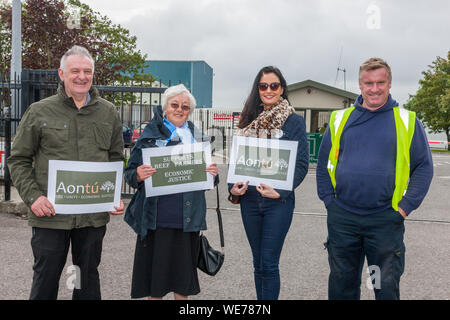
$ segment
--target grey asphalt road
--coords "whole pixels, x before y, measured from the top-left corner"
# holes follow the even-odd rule
[[[420,208],[409,216],[405,223],[406,267],[401,283],[401,299],[417,299],[450,300],[450,295],[450,199],[450,154],[433,153],[435,173],[429,193]],[[327,299],[327,284],[329,271],[326,251],[323,245],[327,235],[325,208],[316,194],[315,171],[312,167],[307,176],[296,192],[296,204],[294,218],[286,239],[280,262],[281,284],[280,299],[291,300],[318,300]],[[225,262],[220,272],[214,278],[199,272],[201,293],[191,299],[216,299],[227,300],[256,299],[253,281],[253,272],[250,248],[243,228],[238,205],[233,205],[226,200],[227,193],[226,180],[226,164],[220,164],[219,168],[222,180],[219,187],[225,237]],[[0,300],[9,299],[28,299],[31,284],[33,259],[30,245],[31,229],[24,220],[12,215],[0,213]],[[134,249],[136,236],[120,215],[111,219],[105,236],[100,270],[103,299],[130,299],[130,288]],[[219,239],[215,209],[215,191],[207,191],[208,213],[208,229],[205,233],[214,247],[219,247]],[[71,290],[66,286],[74,272],[70,272],[71,259],[70,254],[61,278],[59,293],[59,299],[71,299]],[[374,300],[373,292],[365,284],[369,276],[367,272],[363,276],[363,282],[361,288],[361,299]],[[170,293],[166,298],[173,299]]]

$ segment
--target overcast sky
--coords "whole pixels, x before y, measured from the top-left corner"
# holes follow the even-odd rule
[[[450,49],[450,0],[415,1],[397,0],[318,0],[312,1],[290,0],[121,0],[80,0],[111,19],[113,23],[120,24],[137,37],[138,48],[152,60],[204,60],[214,69],[213,92],[213,107],[226,107],[241,108],[249,92],[255,75],[263,66],[272,65],[279,67],[289,84],[309,79],[344,89],[343,71],[339,73],[336,83],[337,67],[346,69],[346,90],[359,94],[358,81],[358,70],[360,63],[373,56],[384,58],[390,64],[393,73],[392,96],[401,104],[407,103],[408,95],[416,92],[421,74],[437,56],[445,57]]]

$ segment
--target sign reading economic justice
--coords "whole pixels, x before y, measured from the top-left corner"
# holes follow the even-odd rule
[[[47,197],[54,207],[57,214],[78,214],[115,211],[114,206],[120,206],[120,200],[123,170],[123,162],[91,162],[75,161],[49,160],[48,191]]]
[[[184,144],[169,147],[147,148],[142,149],[143,163],[153,167],[157,170],[151,177],[145,180],[146,197],[150,197],[190,191],[213,189],[213,181],[213,177],[205,171],[206,167],[211,163],[211,149],[209,141],[200,143]]]
[[[249,185],[258,186],[263,183],[277,189],[292,190],[298,142],[296,141],[291,141],[275,139],[267,139],[238,136],[234,136],[230,158],[230,162],[228,174],[228,183],[244,182],[249,181]]]

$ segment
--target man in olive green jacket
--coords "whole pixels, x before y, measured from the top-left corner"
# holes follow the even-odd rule
[[[56,214],[53,205],[47,198],[48,164],[50,160],[90,161],[101,162],[123,161],[123,149],[122,126],[118,113],[112,104],[100,97],[97,89],[92,86],[94,62],[90,54],[84,47],[74,46],[66,52],[62,59],[58,72],[62,82],[55,95],[32,104],[25,113],[22,119],[12,146],[11,155],[7,160],[13,182],[24,202],[30,207],[29,224],[32,228],[32,238],[31,242],[34,258],[34,273],[30,299],[57,299],[60,276],[66,262],[69,245],[72,244],[72,255],[77,277],[72,299],[101,299],[99,276],[97,269],[101,259],[102,244],[110,214],[123,214],[124,206],[122,201],[116,211],[90,214]]]

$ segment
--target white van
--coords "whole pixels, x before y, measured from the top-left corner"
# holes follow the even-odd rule
[[[428,142],[430,149],[441,149],[448,150],[449,142],[448,144],[447,136],[444,132],[438,133],[432,133],[428,132],[427,134]]]

